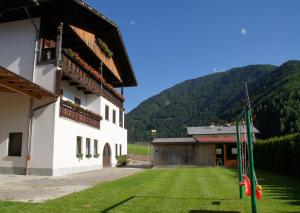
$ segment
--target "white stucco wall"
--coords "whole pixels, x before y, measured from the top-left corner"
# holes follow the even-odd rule
[[[47,169],[51,170],[53,166],[53,143],[54,139],[55,117],[55,110],[56,104],[54,103],[35,111],[34,114],[32,130],[32,137],[31,154],[32,158],[29,162],[29,168],[34,169]]]
[[[53,64],[47,64],[45,65],[37,65],[36,68],[34,75],[34,82],[47,90],[52,92],[55,93],[56,83],[56,71],[57,69],[55,65]]]
[[[76,97],[80,99],[81,101],[81,106],[86,107],[87,105],[86,96],[83,92],[76,89],[76,87],[71,87],[66,81],[62,81],[61,84],[61,88],[63,91],[63,98],[64,100],[68,100],[74,102],[74,98]]]
[[[0,95],[0,100],[2,100],[0,106],[0,167],[5,167],[10,168],[14,167],[17,168],[24,168],[25,164],[25,158],[27,149],[28,131],[29,104],[29,98],[15,93],[5,93],[1,92]],[[22,157],[8,157],[8,149],[9,133],[12,132],[23,132],[22,141]]]
[[[33,74],[34,54],[35,46],[36,32],[30,20],[29,19],[25,20],[17,21],[5,23],[0,24],[0,65],[10,70],[29,80],[33,81]],[[40,18],[35,18],[34,20],[38,27],[40,25]]]
[[[111,141],[112,144],[121,144],[122,146],[122,155],[126,155],[127,153],[127,130],[119,126],[119,109],[118,107],[114,105],[106,99],[102,97],[100,98],[101,102],[101,106],[100,113],[102,115],[103,119],[101,122],[101,131],[103,132],[103,136],[107,141]],[[108,105],[109,107],[109,121],[105,120],[105,106]],[[113,123],[112,119],[113,117],[113,110],[117,111],[116,112],[116,123]],[[115,145],[113,145],[113,156],[115,152]],[[124,114],[123,112],[123,116],[124,118]]]
[[[105,115],[105,105],[108,105],[110,109],[110,118],[109,122],[104,119],[101,122],[100,126],[100,130],[81,123],[76,122],[65,118],[59,117],[59,103],[56,104],[55,127],[54,150],[53,149],[54,156],[53,167],[55,176],[71,173],[98,169],[102,168],[103,149],[106,143],[110,144],[112,166],[116,166],[115,151],[115,144],[118,144],[118,155],[119,153],[119,145],[122,145],[122,154],[127,154],[127,131],[123,128],[119,127],[119,109],[104,98],[91,95],[85,95],[81,92],[76,90],[75,87],[70,87],[65,81],[62,85],[64,92],[64,99],[73,100],[75,96],[81,99],[83,106],[88,109],[101,114],[103,118]],[[91,154],[94,155],[94,139],[98,140],[98,152],[101,156],[98,158],[86,158],[86,139],[91,138]],[[82,160],[76,157],[76,146],[77,136],[82,137],[82,150],[84,156]],[[116,109],[116,123],[113,125],[112,118],[112,109]]]

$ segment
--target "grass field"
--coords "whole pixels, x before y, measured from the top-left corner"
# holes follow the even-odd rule
[[[235,172],[231,170],[220,168],[181,168],[179,169],[153,169],[144,171],[129,177],[124,178],[114,181],[104,183],[90,189],[42,204],[29,204],[9,202],[0,202],[0,212],[103,212],[126,212],[130,213],[173,212],[209,212],[207,210],[223,212],[229,211],[250,212],[250,199],[239,200],[238,195],[238,186]],[[258,212],[300,212],[300,183],[294,180],[260,171],[258,175],[264,190],[264,199],[258,202]]]
[[[132,144],[128,144],[128,154],[135,154],[144,155],[148,155],[148,148],[147,146]]]

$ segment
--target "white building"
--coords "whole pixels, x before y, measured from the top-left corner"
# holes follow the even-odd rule
[[[0,0],[0,125],[0,173],[10,173],[36,175],[50,175],[54,176],[99,169],[116,165],[116,155],[127,155],[127,131],[124,127],[124,104],[123,88],[138,85],[118,28],[114,23],[91,7],[79,0],[20,0],[16,1],[6,0]]]

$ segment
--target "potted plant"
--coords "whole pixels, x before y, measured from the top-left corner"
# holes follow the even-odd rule
[[[81,153],[79,153],[75,156],[78,158],[82,160],[83,158],[83,154]]]
[[[91,155],[90,153],[86,155],[86,158],[91,158],[92,157],[92,153]]]

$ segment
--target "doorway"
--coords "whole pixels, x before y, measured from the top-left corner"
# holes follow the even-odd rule
[[[113,166],[111,164],[111,151],[110,147],[108,143],[106,143],[103,150],[103,167],[105,168]]]

